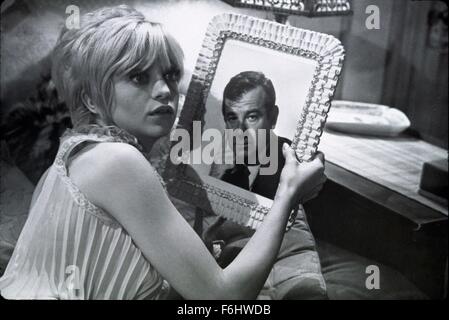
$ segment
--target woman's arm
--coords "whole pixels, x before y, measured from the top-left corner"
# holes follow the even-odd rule
[[[266,280],[279,249],[295,193],[296,185],[283,184],[282,196],[277,196],[269,213],[262,224],[247,245],[233,262],[225,270],[221,269],[198,236],[173,205],[159,182],[159,178],[141,153],[129,145],[116,143],[103,143],[76,158],[70,167],[72,179],[91,201],[113,215],[129,234],[144,255],[166,280],[186,299],[251,299],[256,297]],[[289,163],[296,161],[287,159]]]

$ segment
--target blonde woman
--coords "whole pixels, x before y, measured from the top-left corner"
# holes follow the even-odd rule
[[[177,42],[163,30],[161,25],[147,21],[141,13],[127,6],[99,9],[82,17],[80,30],[63,30],[54,51],[52,73],[59,94],[69,106],[74,129],[67,131],[63,137],[54,163],[41,179],[35,191],[29,215],[9,264],[0,282],[1,296],[11,299],[167,299],[171,288],[187,299],[249,299],[256,298],[268,275],[278,252],[291,208],[320,189],[323,179],[323,165],[321,158],[300,165],[296,160],[294,151],[286,145],[284,152],[286,163],[272,208],[261,226],[235,260],[225,269],[220,268],[201,240],[171,203],[158,175],[144,155],[149,151],[156,140],[169,132],[175,119],[178,97],[178,83],[183,71],[183,54]]]

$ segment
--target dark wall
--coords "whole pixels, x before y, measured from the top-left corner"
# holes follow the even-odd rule
[[[402,110],[408,115],[412,123],[412,127],[423,139],[447,149],[448,145],[448,41],[447,25],[441,16],[445,13],[447,22],[448,6],[440,1],[394,1],[393,11],[400,13],[393,22],[390,34],[390,40],[382,100],[386,104],[393,105]]]

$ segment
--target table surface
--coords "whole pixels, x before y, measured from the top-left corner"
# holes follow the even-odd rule
[[[386,138],[350,135],[325,131],[321,138],[319,149],[325,153],[327,164],[326,173],[329,178],[358,193],[411,219],[419,224],[427,222],[447,219],[448,211],[447,207],[418,193],[423,162],[441,159],[447,159],[447,150],[437,147],[418,139],[405,136]]]

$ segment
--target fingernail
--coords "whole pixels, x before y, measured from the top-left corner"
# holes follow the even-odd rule
[[[282,148],[283,146],[284,151],[286,149],[287,145],[288,144],[284,142]]]

